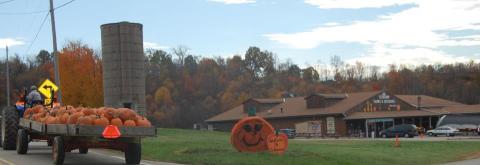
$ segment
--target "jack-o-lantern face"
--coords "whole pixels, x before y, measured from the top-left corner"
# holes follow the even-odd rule
[[[264,151],[268,150],[267,143],[267,139],[268,135],[273,134],[274,130],[272,126],[266,121],[259,117],[256,116],[252,117],[247,117],[243,119],[236,123],[232,130],[231,135],[231,143],[238,151],[243,152],[253,152]]]
[[[267,145],[269,149],[272,153],[279,154],[283,154],[286,150],[288,146],[288,136],[285,134],[282,133],[277,135],[273,134],[269,135],[267,138]]]

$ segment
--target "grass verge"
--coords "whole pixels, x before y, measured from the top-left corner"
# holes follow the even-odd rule
[[[393,141],[348,140],[293,140],[289,141],[289,147],[284,156],[273,155],[268,153],[239,153],[229,144],[229,133],[219,132],[201,131],[174,129],[158,129],[158,137],[152,138],[145,138],[142,142],[143,152],[143,159],[190,164],[235,165],[251,165],[255,164],[262,165],[295,164],[330,165],[334,164],[351,165],[362,164],[376,165],[391,164],[389,165],[420,164],[435,164],[448,162],[462,159],[480,153],[480,142],[474,141],[402,141],[400,149],[393,147]]]

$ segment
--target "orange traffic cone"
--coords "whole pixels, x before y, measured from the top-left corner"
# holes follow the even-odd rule
[[[400,142],[398,136],[398,134],[396,134],[395,144],[394,147],[400,147]]]

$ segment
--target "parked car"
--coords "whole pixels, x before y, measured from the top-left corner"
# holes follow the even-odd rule
[[[295,138],[296,133],[295,129],[280,129],[280,133],[281,132],[287,135],[289,139],[291,139]]]
[[[396,137],[397,135],[400,137],[409,137],[411,138],[418,135],[417,129],[415,125],[407,124],[404,124],[400,125],[396,125],[384,130],[380,131],[380,136],[384,138],[392,137]]]
[[[439,127],[435,129],[427,131],[427,135],[430,136],[444,135],[447,136],[454,136],[461,133],[460,132],[458,129],[446,126],[441,126],[443,127]]]

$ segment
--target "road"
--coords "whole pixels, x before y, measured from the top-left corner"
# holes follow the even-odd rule
[[[29,149],[26,155],[19,155],[14,151],[5,151],[0,149],[0,165],[52,165],[51,148],[46,145],[46,142],[31,142],[29,145]],[[85,164],[96,165],[118,165],[125,164],[123,153],[112,152],[105,150],[91,150],[86,154],[79,154],[77,149],[70,153],[66,153],[65,158],[64,165],[81,165]],[[158,162],[142,160],[142,165],[175,165],[177,164],[170,163]]]
[[[466,160],[455,162],[453,162],[445,164],[443,165],[479,165],[480,163],[480,159],[469,159],[471,160]]]

